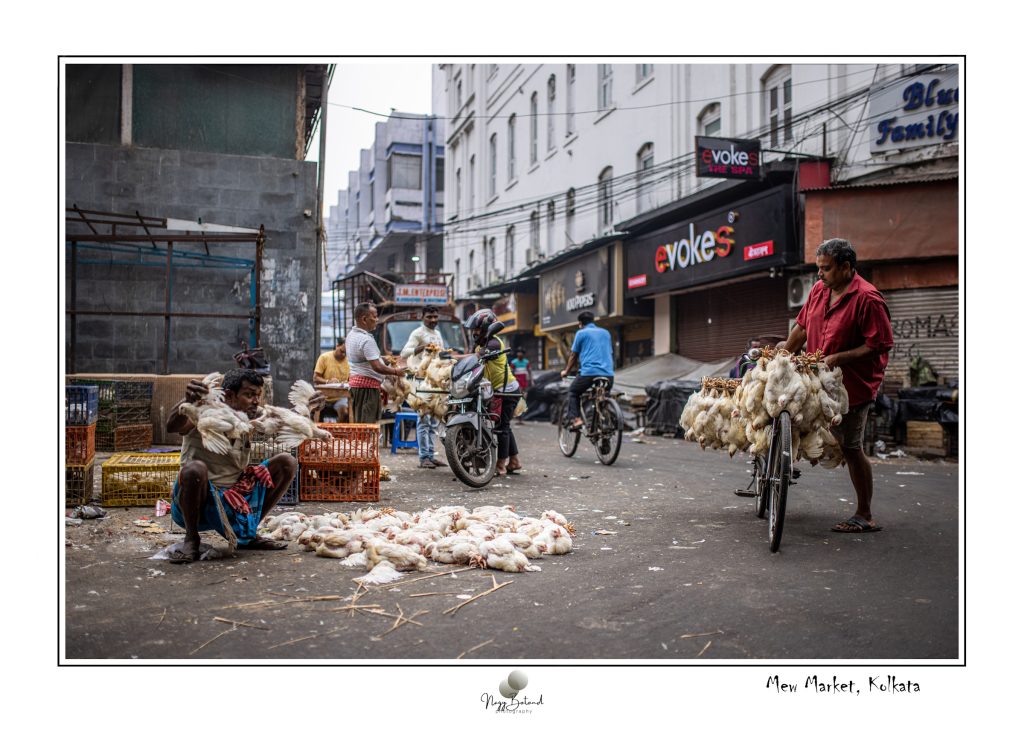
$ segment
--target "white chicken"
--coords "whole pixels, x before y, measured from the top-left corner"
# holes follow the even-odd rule
[[[232,441],[248,435],[252,431],[252,426],[247,415],[230,407],[224,402],[223,375],[217,371],[204,377],[202,381],[209,391],[195,403],[184,402],[179,407],[179,412],[184,415],[194,424],[201,437],[204,448],[216,454],[227,454],[231,447]]]
[[[540,571],[540,567],[531,565],[526,555],[521,552],[506,538],[500,536],[492,540],[481,542],[479,548],[480,554],[489,568],[509,572]]]
[[[268,436],[275,437],[280,446],[287,449],[295,448],[308,439],[329,440],[333,437],[328,431],[321,429],[311,420],[310,401],[317,393],[311,385],[302,380],[297,380],[289,391],[289,401],[293,404],[294,410],[268,405],[263,406],[258,412],[257,418],[252,421],[252,426]]]
[[[434,561],[439,563],[463,565],[472,565],[481,567],[485,564],[479,552],[479,542],[474,536],[455,534],[451,534],[431,543],[424,547],[424,555]]]
[[[381,562],[386,561],[390,562],[396,570],[401,571],[424,570],[428,561],[420,551],[418,547],[397,544],[378,539],[379,540],[371,540],[364,550],[367,556],[368,564],[371,568]]]

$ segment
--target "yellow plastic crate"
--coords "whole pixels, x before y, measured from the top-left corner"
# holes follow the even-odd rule
[[[180,470],[180,453],[145,453],[126,452],[113,454],[102,466],[101,501],[104,506],[146,506],[153,507],[158,499],[170,500],[174,483]]]

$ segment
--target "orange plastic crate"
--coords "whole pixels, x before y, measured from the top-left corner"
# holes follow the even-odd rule
[[[94,459],[96,451],[96,423],[86,426],[66,426],[66,450],[65,461],[66,465],[86,466]]]
[[[301,464],[328,466],[363,466],[367,467],[379,465],[380,426],[367,424],[317,423],[318,427],[331,433],[334,438],[328,441],[306,440],[300,445],[298,459]]]
[[[380,497],[380,466],[360,467],[344,467],[300,464],[299,471],[300,475],[299,494],[301,501],[342,502],[354,501],[365,502],[377,502]]]

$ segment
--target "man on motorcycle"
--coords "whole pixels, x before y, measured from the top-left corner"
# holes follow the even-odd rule
[[[518,455],[518,449],[511,424],[515,409],[521,396],[518,382],[508,364],[507,356],[503,354],[487,362],[484,368],[484,376],[494,387],[494,394],[490,406],[490,413],[497,417],[497,423],[494,432],[497,437],[498,449],[495,474],[502,475],[507,473],[512,474],[522,468]],[[505,343],[495,335],[488,338],[487,333],[489,327],[498,320],[497,316],[490,308],[477,311],[465,321],[464,326],[473,335],[476,353],[505,350]]]
[[[579,373],[570,386],[569,393],[568,415],[571,420],[570,428],[576,430],[581,428],[584,422],[580,415],[580,396],[590,388],[597,377],[603,377],[609,379],[609,389],[614,381],[614,367],[612,346],[610,332],[595,325],[593,312],[585,311],[578,315],[578,328],[566,368],[560,372],[564,379],[578,362]]]

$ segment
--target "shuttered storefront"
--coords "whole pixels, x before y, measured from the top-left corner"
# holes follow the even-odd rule
[[[738,356],[746,349],[749,338],[761,335],[776,334],[782,337],[788,336],[790,318],[795,318],[800,310],[787,308],[787,277],[770,278],[766,275],[756,279],[728,284],[680,295],[675,298],[678,352],[682,356],[702,361],[717,361]]]
[[[912,358],[918,355],[928,362],[942,385],[958,379],[959,363],[959,326],[958,309],[959,287],[944,287],[912,290],[895,290],[883,292],[890,311],[894,341],[885,377],[884,392],[894,395],[899,389],[909,385],[909,369]]]

